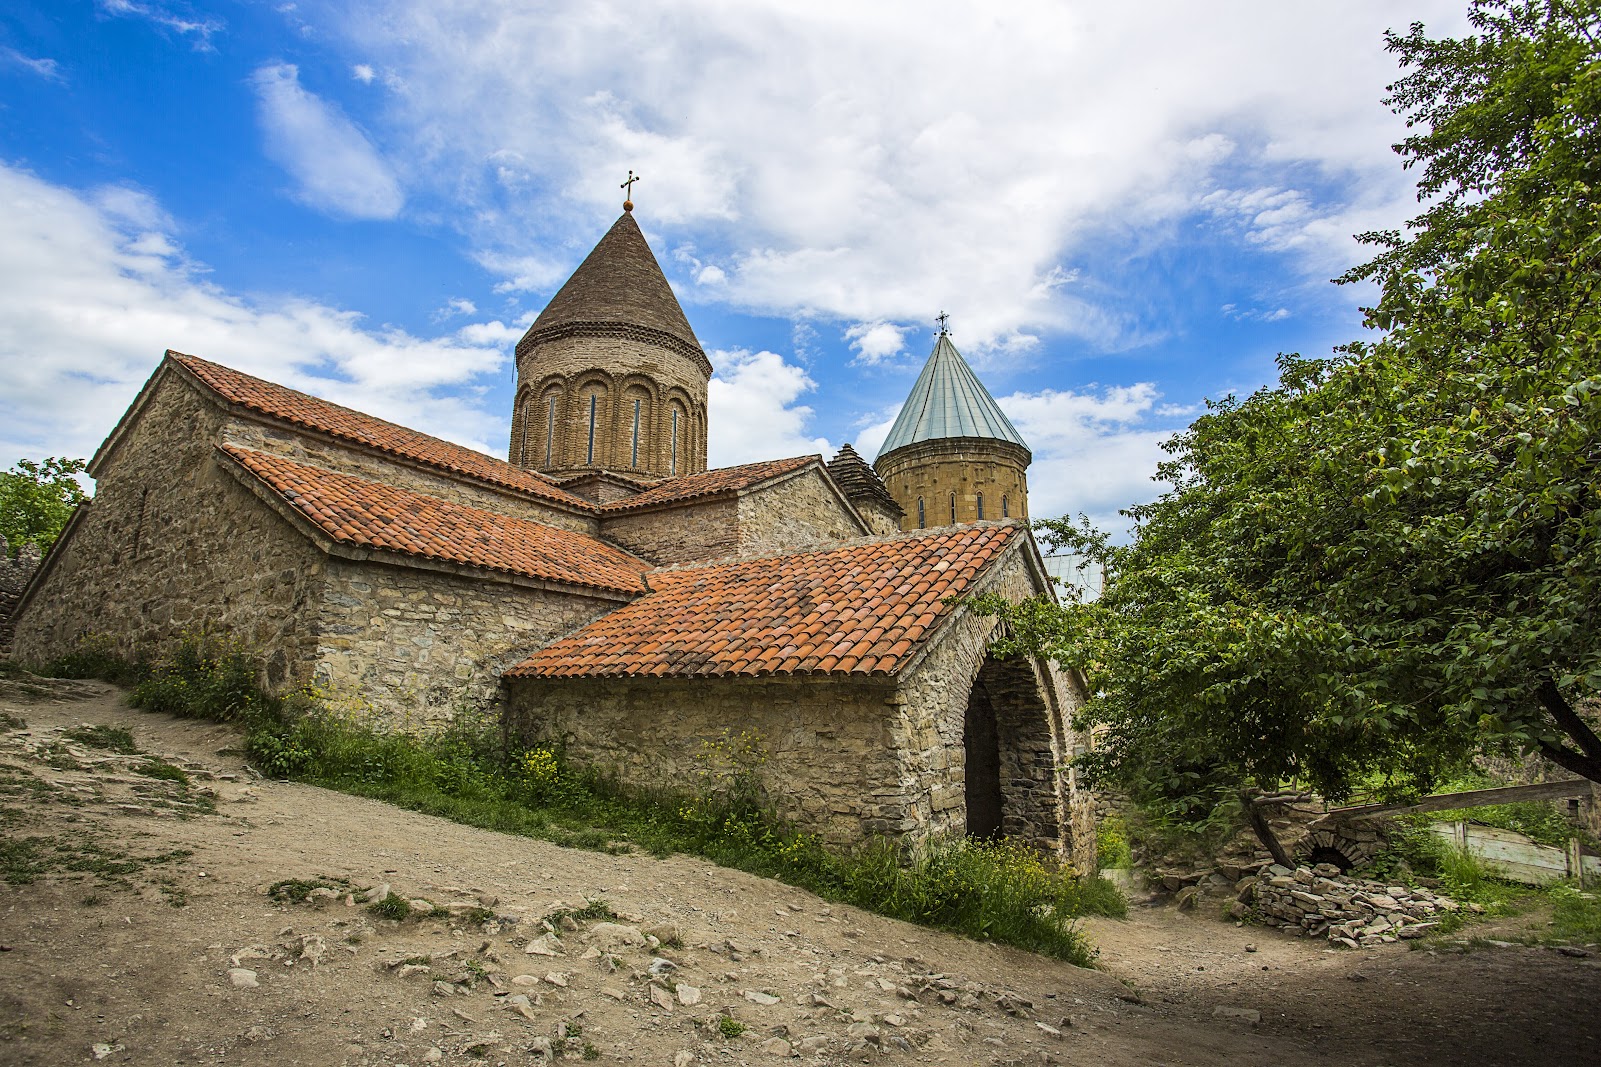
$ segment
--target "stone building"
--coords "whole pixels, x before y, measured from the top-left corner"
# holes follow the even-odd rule
[[[848,445],[828,464],[812,455],[706,470],[706,387],[712,368],[630,212],[624,213],[518,343],[516,405],[506,462],[193,356],[169,351],[88,466],[98,491],[76,514],[23,595],[16,614],[15,658],[43,663],[92,635],[128,655],[155,655],[197,629],[233,635],[261,655],[264,684],[280,692],[311,683],[399,728],[424,724],[468,703],[501,707],[510,733],[528,743],[561,740],[570,756],[643,784],[681,785],[693,772],[703,744],[727,731],[756,731],[767,748],[770,795],[785,815],[839,843],[874,833],[915,841],[939,833],[1006,834],[1093,865],[1087,806],[1067,768],[1076,685],[1047,663],[991,655],[995,620],[975,616],[953,598],[992,591],[1020,599],[1052,588],[1023,517],[1021,470],[987,520],[902,533],[901,500]]]

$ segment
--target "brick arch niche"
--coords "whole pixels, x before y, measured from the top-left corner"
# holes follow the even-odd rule
[[[982,839],[1011,838],[1030,843],[1061,840],[1063,830],[1055,767],[1051,712],[1034,665],[1025,658],[1000,659],[987,654],[972,685],[964,717],[964,749],[966,825],[968,835]]]

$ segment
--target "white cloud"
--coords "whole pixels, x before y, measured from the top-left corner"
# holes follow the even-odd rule
[[[225,23],[219,18],[181,14],[159,4],[139,2],[135,0],[99,0],[100,9],[113,15],[139,18],[183,36],[193,36],[192,47],[197,51],[209,52],[215,50],[210,38],[225,29]]]
[[[830,458],[832,451],[826,439],[807,436],[807,426],[813,415],[812,409],[796,402],[817,385],[803,369],[787,362],[779,355],[769,351],[752,352],[736,349],[709,353],[717,372],[709,384],[709,464],[712,468],[775,458],[818,453]]]
[[[389,219],[399,214],[405,198],[395,174],[367,138],[338,108],[300,86],[297,66],[283,63],[261,66],[253,74],[268,155],[297,181],[296,198],[318,210],[358,219]]]
[[[57,61],[49,58],[39,58],[31,57],[9,46],[0,46],[0,66],[10,65],[20,67],[38,76],[55,81],[65,81]]]
[[[1219,228],[1219,239],[1280,257],[1307,277],[1326,278],[1360,255],[1348,234],[1406,217],[1412,188],[1389,149],[1403,127],[1379,102],[1397,72],[1380,32],[1416,17],[1443,33],[1462,28],[1461,0],[1417,0],[1399,20],[1390,0],[1302,6],[1262,0],[1155,0],[1139,5],[1023,0],[999,6],[947,0],[791,3],[690,0],[661,9],[615,0],[529,5],[518,0],[376,0],[342,9],[335,31],[404,85],[392,98],[395,157],[418,161],[411,179],[472,202],[471,236],[506,262],[564,247],[562,277],[592,243],[597,213],[615,212],[628,166],[645,175],[634,196],[643,225],[690,228],[723,275],[717,297],[742,310],[847,323],[924,321],[943,306],[961,323],[965,348],[1006,359],[1045,334],[1071,334],[1114,349],[1139,336],[1136,318],[1074,275],[1109,242],[1143,246],[1137,235],[1199,216]],[[937,34],[908,34],[907,25],[939,25]]]
[[[435,322],[462,315],[475,315],[478,310],[476,305],[471,299],[456,297],[446,301],[445,305],[436,311],[433,316]]]
[[[855,362],[870,366],[875,365],[904,351],[905,345],[905,329],[883,321],[856,324],[846,329],[844,335],[850,346],[858,354]]]
[[[105,190],[88,196],[55,186],[21,170],[0,165],[0,364],[6,368],[5,390],[0,391],[0,457],[92,454],[169,347],[211,359],[491,453],[504,448],[505,418],[478,407],[475,397],[486,376],[504,374],[515,331],[498,323],[474,324],[443,338],[422,338],[389,328],[368,329],[359,314],[302,299],[250,300],[212,285],[185,259],[175,235],[147,227],[166,218],[159,205],[134,190]]]
[[[696,284],[703,286],[719,286],[725,284],[727,280],[725,272],[716,265],[708,264],[698,270],[695,276]]]
[[[351,69],[352,77],[356,80],[366,84],[371,84],[377,75],[372,65],[364,64],[354,64]]]
[[[1184,413],[1157,404],[1160,395],[1152,382],[1128,386],[1090,387],[1085,391],[1058,390],[1013,394],[997,400],[1032,449],[1034,459],[1028,472],[1030,513],[1036,518],[1087,513],[1097,525],[1122,534],[1130,524],[1116,512],[1132,502],[1153,499],[1163,488],[1151,481],[1158,463],[1165,457],[1159,446],[1188,421]]]
[[[1238,321],[1273,322],[1281,321],[1291,317],[1293,313],[1286,307],[1278,307],[1270,310],[1259,308],[1242,308],[1234,303],[1224,304],[1220,309],[1221,313],[1231,319]]]

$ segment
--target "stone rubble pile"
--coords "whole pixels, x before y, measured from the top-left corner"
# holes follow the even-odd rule
[[[1301,936],[1326,937],[1331,943],[1357,948],[1419,938],[1440,922],[1440,917],[1458,911],[1463,905],[1427,889],[1382,884],[1344,876],[1334,864],[1324,864],[1292,870],[1274,863],[1241,885],[1240,901],[1250,906],[1255,918],[1267,925]]]

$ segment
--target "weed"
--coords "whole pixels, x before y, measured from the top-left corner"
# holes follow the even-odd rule
[[[564,918],[580,923],[596,921],[617,921],[619,917],[604,898],[588,899],[584,906],[575,909],[565,908],[554,910],[543,917],[543,921],[553,926],[558,926]]]
[[[1098,820],[1096,827],[1097,867],[1105,869],[1124,869],[1132,866],[1132,854],[1125,826],[1115,815]]]
[[[491,909],[475,906],[464,911],[455,917],[457,922],[470,926],[481,926],[493,920],[496,916]]]
[[[1593,892],[1583,891],[1567,884],[1551,887],[1550,894],[1554,903],[1552,937],[1558,941],[1591,944],[1601,943],[1601,896]]]
[[[69,771],[82,769],[82,765],[72,754],[62,741],[54,741],[36,745],[36,752],[45,764],[56,770]]]
[[[476,959],[468,959],[463,962],[463,969],[473,983],[488,979],[489,972],[482,962]]]
[[[126,729],[102,725],[89,725],[85,724],[63,731],[63,737],[87,746],[126,755],[137,754],[139,750],[134,742],[130,732]]]
[[[121,685],[134,685],[142,681],[148,673],[148,666],[142,661],[129,659],[119,653],[110,637],[105,635],[87,634],[80,638],[76,646],[66,654],[44,665],[37,673],[50,677],[77,679],[97,678]]]
[[[585,1042],[582,1047],[582,1059],[589,1061],[598,1060],[600,1057],[600,1050],[593,1044],[589,1042]]]
[[[81,899],[81,904],[86,907],[93,907],[105,905],[107,901],[105,897],[98,893],[90,893]]]
[[[429,955],[419,955],[406,958],[402,961],[402,965],[417,965],[426,966],[432,964],[432,957]]]
[[[178,767],[158,758],[150,758],[140,765],[132,768],[135,773],[155,779],[174,782],[182,786],[186,791],[190,784],[190,779],[187,773]]]
[[[268,891],[269,898],[281,902],[297,904],[304,903],[313,889],[322,888],[331,889],[341,893],[349,892],[353,887],[347,879],[323,876],[312,879],[286,879],[273,884]]]
[[[748,1026],[740,1021],[726,1015],[720,1017],[717,1024],[718,1033],[724,1038],[730,1040],[737,1038],[746,1032]]]
[[[391,891],[384,899],[369,904],[367,910],[380,918],[402,921],[409,917],[412,910],[409,903],[406,899]]]

